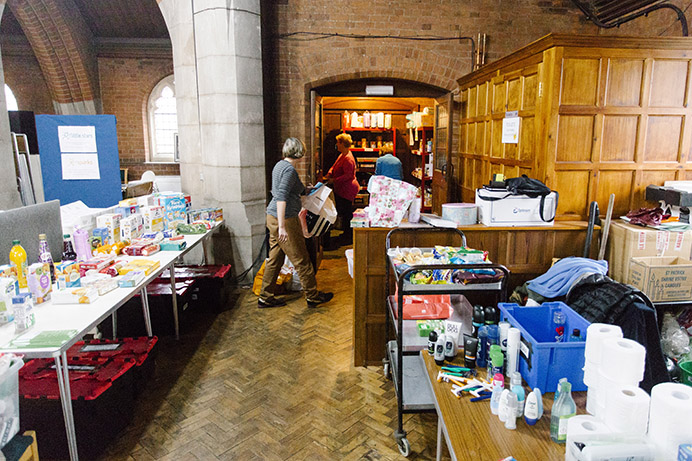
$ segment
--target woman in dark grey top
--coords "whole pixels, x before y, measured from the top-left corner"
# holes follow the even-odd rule
[[[305,188],[293,164],[304,155],[305,149],[303,142],[296,138],[289,138],[285,141],[282,151],[283,159],[276,164],[272,172],[272,199],[267,208],[267,227],[269,231],[269,257],[266,262],[261,292],[258,301],[259,308],[284,306],[285,302],[276,297],[276,281],[286,256],[293,264],[299,276],[308,306],[315,307],[332,299],[333,293],[318,291],[313,268],[306,247],[298,214],[301,209],[301,195],[305,192]]]

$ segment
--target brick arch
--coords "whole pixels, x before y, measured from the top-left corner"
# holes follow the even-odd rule
[[[90,30],[72,0],[7,0],[7,4],[18,21],[30,43],[42,71],[57,113],[96,113],[101,111],[100,107],[96,57],[91,43],[93,38]]]

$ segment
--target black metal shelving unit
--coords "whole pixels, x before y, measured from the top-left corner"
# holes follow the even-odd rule
[[[419,232],[433,232],[458,234],[460,241],[460,247],[466,247],[466,238],[461,230],[449,228],[396,228],[387,234],[385,256],[387,269],[385,273],[387,318],[386,327],[386,337],[389,338],[389,321],[394,327],[395,339],[387,342],[383,361],[385,377],[391,376],[397,396],[398,424],[395,436],[400,453],[405,457],[410,454],[410,445],[407,439],[407,434],[403,429],[403,414],[434,411],[434,400],[431,389],[427,382],[425,366],[419,352],[427,347],[427,338],[422,338],[417,334],[416,320],[403,320],[403,295],[462,295],[466,293],[484,291],[495,292],[499,302],[507,300],[507,284],[510,271],[502,265],[489,263],[471,264],[419,265],[410,267],[398,274],[388,251],[391,247],[391,236],[395,234],[409,234]],[[416,285],[409,282],[406,277],[413,272],[436,269],[443,270],[493,269],[504,274],[498,282],[465,284]],[[397,291],[397,296],[390,295],[390,272],[394,274]]]

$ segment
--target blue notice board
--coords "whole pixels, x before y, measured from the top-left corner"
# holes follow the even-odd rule
[[[114,115],[36,115],[36,128],[46,201],[57,199],[63,204],[80,200],[90,207],[103,208],[115,205],[122,199],[119,156],[117,140],[116,119]]]

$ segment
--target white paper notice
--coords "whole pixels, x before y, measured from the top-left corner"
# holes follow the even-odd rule
[[[96,153],[97,151],[94,126],[58,126],[59,145],[61,153]]]
[[[62,172],[63,180],[99,180],[100,176],[98,159],[98,155],[95,153],[90,153],[86,154],[61,154]]]
[[[506,117],[503,119],[502,132],[502,143],[518,143],[518,137],[520,121],[520,117]]]

